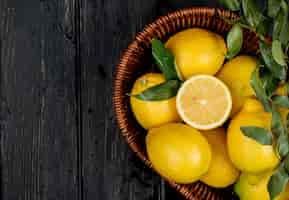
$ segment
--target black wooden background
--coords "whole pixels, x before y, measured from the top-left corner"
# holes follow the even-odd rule
[[[71,0],[0,0],[0,75],[1,92],[0,101],[1,105],[0,126],[1,156],[1,195],[3,200],[177,200],[182,198],[171,189],[155,174],[144,166],[132,153],[120,135],[115,120],[112,104],[112,88],[114,69],[120,58],[122,49],[126,47],[136,33],[159,16],[181,7],[206,5],[212,7],[217,5],[217,0]]]

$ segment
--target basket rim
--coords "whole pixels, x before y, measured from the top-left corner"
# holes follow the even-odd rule
[[[118,78],[121,76],[122,70],[128,63],[128,59],[127,58],[133,56],[133,52],[138,46],[141,42],[141,39],[148,36],[148,32],[155,26],[159,26],[161,21],[165,20],[166,21],[170,20],[174,20],[181,16],[186,17],[190,13],[198,12],[205,14],[209,13],[213,15],[212,16],[220,14],[233,17],[238,17],[238,15],[231,11],[220,8],[204,7],[191,7],[177,10],[158,17],[150,23],[144,26],[144,28],[134,36],[133,40],[131,41],[126,49],[122,50],[123,51],[121,55],[120,60],[116,67],[114,74],[113,87],[113,95],[112,95],[115,118],[119,129],[121,131],[121,135],[125,138],[126,142],[130,147],[131,150],[143,161],[145,165],[152,169],[151,163],[145,156],[142,152],[137,151],[134,145],[129,136],[129,131],[123,125],[121,121],[125,118],[125,114],[121,114],[123,109],[120,103],[118,103],[121,97],[121,92],[120,87],[122,80]],[[167,181],[172,188],[176,189],[180,193],[185,196],[189,193],[189,190],[181,185],[174,182],[163,177],[161,178]],[[194,200],[200,200],[195,195],[190,198]]]

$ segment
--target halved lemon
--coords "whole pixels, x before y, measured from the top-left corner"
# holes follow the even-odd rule
[[[232,98],[230,92],[228,88],[223,82],[216,78],[212,76],[208,75],[197,75],[192,77],[184,83],[178,92],[177,97],[177,109],[180,115],[184,122],[193,127],[197,129],[204,130],[208,130],[213,129],[222,125],[228,118],[230,114],[232,107]]]

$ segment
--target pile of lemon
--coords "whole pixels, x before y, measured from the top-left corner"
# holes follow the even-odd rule
[[[184,82],[175,97],[160,101],[144,101],[133,96],[166,81],[162,73],[148,73],[137,79],[132,89],[130,100],[132,110],[139,124],[148,131],[146,138],[147,153],[154,169],[166,178],[182,184],[187,184],[199,181],[216,188],[224,188],[234,184],[235,191],[241,200],[270,200],[267,188],[269,178],[280,161],[273,147],[269,145],[262,145],[241,133],[241,126],[256,126],[270,129],[271,113],[265,112],[262,106],[255,96],[254,91],[250,85],[251,74],[257,66],[257,59],[248,55],[240,55],[225,63],[227,49],[224,39],[218,34],[199,28],[185,30],[174,35],[164,45],[171,51],[175,58],[175,65],[179,76]],[[289,184],[287,190],[275,199],[279,200],[288,200],[289,192]],[[287,89],[279,88],[276,92],[285,93]],[[286,116],[288,110],[282,110],[281,113]]]

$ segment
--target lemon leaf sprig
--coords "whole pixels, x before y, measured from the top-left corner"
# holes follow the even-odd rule
[[[173,54],[169,51],[171,50],[167,49],[161,41],[156,39],[152,39],[151,43],[152,47],[152,54],[155,60],[158,67],[163,73],[167,81],[168,80],[175,80],[179,79],[175,67],[175,60]]]
[[[272,44],[272,55],[274,59],[278,64],[282,66],[286,66],[285,54],[283,53],[282,44],[279,40],[274,40]]]
[[[270,72],[269,70],[264,67],[260,67],[260,72],[258,73],[262,74],[260,76],[262,87],[266,89],[265,90],[267,97],[272,97],[278,86],[279,80],[274,77],[273,76]]]
[[[256,95],[259,99],[263,106],[265,111],[267,112],[271,111],[270,101],[266,93],[266,89],[261,81],[260,77],[259,76],[259,70],[257,69],[251,74],[251,78],[250,82],[251,86],[253,89]]]
[[[176,95],[181,83],[179,81],[175,80],[168,80],[168,81],[150,88],[137,95],[134,95],[132,96],[142,100],[149,101],[160,101],[168,99],[172,97],[176,96]]]
[[[275,170],[274,174],[272,175],[268,184],[268,191],[272,200],[283,191],[289,180],[289,143],[288,132],[289,116],[287,116],[287,122],[283,122],[281,115],[278,110],[281,108],[289,109],[289,99],[288,94],[284,96],[275,95],[275,91],[279,85],[284,84],[288,85],[288,72],[289,60],[288,56],[289,50],[289,21],[288,2],[285,0],[266,0],[267,5],[265,10],[260,9],[257,5],[256,1],[252,0],[242,0],[228,1],[222,0],[221,2],[228,8],[234,11],[238,11],[241,17],[237,20],[223,19],[233,25],[227,37],[229,37],[237,26],[247,29],[256,33],[259,38],[259,47],[260,51],[259,60],[259,67],[252,73],[250,83],[257,97],[263,105],[265,111],[272,113],[271,134],[264,131],[257,127],[251,127],[248,132],[248,129],[241,128],[244,135],[253,139],[261,144],[265,145],[269,144],[268,135],[274,135],[273,144],[281,160],[280,164]],[[234,55],[226,57],[230,59],[239,53],[233,52],[234,49],[238,49],[242,40],[236,41],[227,39],[228,55]]]
[[[242,29],[240,25],[241,24],[235,24],[230,31],[227,36],[227,42],[228,52],[226,56],[227,59],[230,59],[236,56],[241,50],[243,42],[243,34]]]
[[[280,10],[280,8],[281,0],[268,0],[268,4],[267,15],[272,18],[275,18]]]
[[[272,136],[269,132],[269,131],[264,128],[253,126],[242,126],[241,129],[244,135],[253,139],[257,141],[261,144],[266,145],[272,145],[273,141]]]
[[[276,95],[272,97],[273,104],[277,105],[278,107],[282,107],[288,109],[289,109],[289,100],[288,96]]]
[[[288,2],[285,0],[281,0],[280,7],[280,9],[274,21],[273,34],[273,40],[280,40],[282,44],[282,45],[286,46],[288,44],[289,40],[289,27],[288,14],[289,16],[288,9]]]
[[[245,17],[246,21],[251,27],[256,28],[265,20],[265,17],[260,10],[256,4],[256,1],[254,0],[242,0],[242,10]]]
[[[268,186],[270,197],[272,200],[277,196],[283,191],[284,191],[289,179],[288,171],[285,168],[283,162],[277,169],[273,175],[271,177],[269,181]]]
[[[152,55],[157,65],[160,70],[164,75],[166,80],[165,82],[155,86],[147,89],[139,94],[134,95],[130,94],[128,95],[144,101],[160,101],[169,99],[175,96],[176,96],[177,93],[182,83],[179,76],[178,75],[175,64],[175,59],[172,53],[165,46],[161,41],[154,38],[151,42],[152,48]]]
[[[274,77],[279,79],[281,80],[285,80],[286,78],[286,67],[283,66],[278,64],[275,60],[273,56],[273,54],[272,49],[270,45],[262,41],[260,41],[259,44],[259,46],[262,58],[261,58],[264,63],[265,63],[265,67],[269,69]]]

